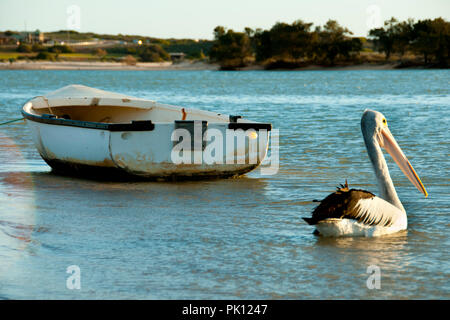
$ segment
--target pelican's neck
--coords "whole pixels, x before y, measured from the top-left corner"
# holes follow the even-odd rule
[[[374,169],[378,184],[379,193],[381,198],[387,201],[401,210],[405,213],[405,210],[398,196],[390,176],[387,164],[379,144],[376,140],[375,135],[368,137],[364,133],[364,139],[369,157],[372,163]]]

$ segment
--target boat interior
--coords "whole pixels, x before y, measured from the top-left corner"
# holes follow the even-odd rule
[[[215,123],[220,122],[230,122],[230,116],[218,114],[212,112],[194,109],[190,109],[160,104],[147,108],[128,106],[100,105],[69,105],[45,107],[40,106],[36,108],[32,104],[24,105],[24,111],[36,116],[52,116],[58,119],[63,119],[102,123],[128,123],[132,121],[139,121],[150,120],[154,123],[167,123],[179,120],[201,120]]]

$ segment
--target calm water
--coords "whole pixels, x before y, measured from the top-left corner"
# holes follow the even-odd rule
[[[68,84],[77,83],[169,103],[229,114],[240,114],[250,119],[272,123],[280,132],[280,170],[276,176],[261,176],[258,170],[240,179],[174,183],[150,182],[101,182],[55,176],[34,149],[26,126],[20,123],[0,127],[0,298],[101,299],[109,298],[130,299],[267,299],[337,299],[450,298],[449,264],[450,152],[450,71],[414,71],[215,72],[204,71],[0,71],[0,122],[20,117],[20,106],[31,97],[49,92]],[[426,199],[412,186],[388,156],[392,177],[409,217],[409,231],[397,235],[371,239],[326,239],[314,236],[301,217],[308,216],[315,205],[311,200],[323,198],[347,178],[351,186],[377,191],[359,128],[360,117],[365,107],[384,112],[394,135],[420,176],[430,195]],[[66,267],[77,264],[81,270],[81,290],[66,289]],[[381,267],[381,290],[369,290],[366,285],[369,265]]]

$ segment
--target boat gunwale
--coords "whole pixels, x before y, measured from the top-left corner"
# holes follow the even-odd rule
[[[46,124],[68,126],[91,129],[105,130],[114,132],[121,131],[153,131],[156,125],[150,120],[133,120],[128,123],[107,123],[88,121],[67,119],[61,118],[56,118],[56,116],[48,117],[34,115],[22,109],[21,112],[24,118],[33,121]],[[220,124],[228,124],[228,129],[235,130],[241,129],[246,130],[252,129],[257,130],[264,130],[271,131],[272,127],[271,123],[245,122],[230,122],[226,123],[218,122]],[[174,122],[193,122],[196,120],[174,120]],[[169,124],[173,122],[165,122],[163,123],[155,123],[157,124]],[[204,121],[203,119],[198,121]]]

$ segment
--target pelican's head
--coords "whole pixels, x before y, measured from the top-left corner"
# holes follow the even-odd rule
[[[378,143],[379,146],[383,148],[388,152],[405,175],[417,189],[427,197],[428,194],[419,177],[406,157],[394,138],[388,127],[387,121],[383,114],[373,110],[366,109],[362,116],[361,123],[361,127],[366,144],[370,143],[370,139],[374,143]]]

